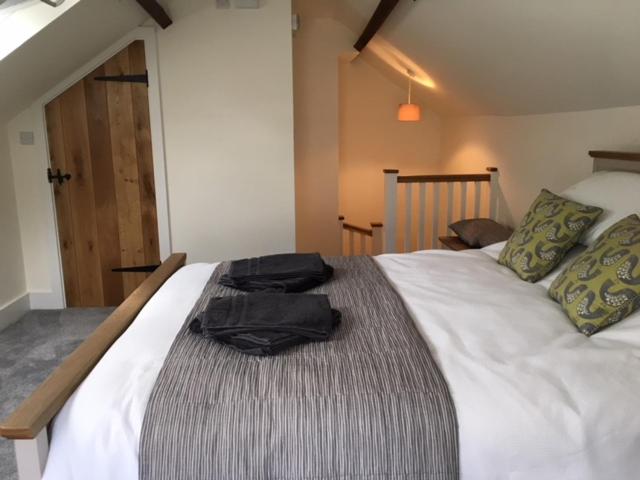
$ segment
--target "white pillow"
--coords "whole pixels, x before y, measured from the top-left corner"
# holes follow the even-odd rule
[[[603,171],[595,173],[588,178],[570,187],[559,195],[563,197],[587,205],[601,207],[604,211],[597,221],[581,238],[580,243],[589,246],[607,229],[620,220],[634,213],[640,213],[640,174],[636,173],[615,171]]]

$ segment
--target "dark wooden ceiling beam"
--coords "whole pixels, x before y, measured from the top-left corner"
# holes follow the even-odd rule
[[[374,13],[358,40],[354,45],[354,48],[359,52],[361,52],[382,26],[393,10],[399,2],[399,0],[381,0]]]
[[[139,5],[151,16],[162,29],[166,29],[168,27],[173,23],[172,20],[161,5],[157,1],[153,0],[136,0]]]

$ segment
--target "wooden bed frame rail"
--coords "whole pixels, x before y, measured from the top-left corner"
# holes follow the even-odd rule
[[[590,151],[589,154],[593,159],[593,171],[612,170],[621,171],[640,172],[640,153],[630,152],[604,151]]]
[[[635,161],[640,161],[640,152],[627,152],[607,151],[603,151],[593,150],[589,151],[589,155],[595,159],[610,159],[614,160]]]
[[[399,170],[391,169],[384,170],[385,179],[384,253],[397,253],[398,219],[398,185],[403,183],[405,199],[404,232],[404,251],[409,252],[415,248],[422,250],[427,247],[426,229],[427,209],[428,204],[427,197],[429,191],[431,196],[431,230],[430,249],[439,248],[439,242],[441,223],[441,188],[446,186],[446,215],[447,225],[451,224],[454,219],[455,191],[458,184],[458,219],[480,218],[484,185],[489,187],[488,217],[494,220],[497,215],[498,185],[499,173],[497,168],[489,167],[486,174],[419,175],[415,176],[399,176]],[[417,214],[418,224],[414,232],[414,206],[413,187],[416,183],[418,190]],[[470,207],[474,213],[470,218],[467,213],[469,185],[475,188]]]
[[[73,393],[115,341],[123,334],[149,300],[173,273],[186,264],[186,253],[177,253],[172,255],[156,270],[68,357],[63,362],[11,415],[0,424],[0,436],[15,440],[17,462],[20,480],[40,479],[45,467],[48,449],[47,426]]]

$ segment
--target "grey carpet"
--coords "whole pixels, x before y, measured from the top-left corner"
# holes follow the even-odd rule
[[[113,309],[109,308],[89,309],[41,310],[28,312],[22,319],[0,332],[0,419],[8,416],[61,362],[67,356],[104,320]],[[17,475],[12,442],[0,438],[0,480],[17,480]]]

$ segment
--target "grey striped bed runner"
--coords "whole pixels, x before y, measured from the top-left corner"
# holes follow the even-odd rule
[[[372,258],[364,257],[326,259],[335,269],[334,279],[311,292],[328,294],[333,307],[343,312],[343,322],[329,341],[298,346],[276,357],[251,357],[192,334],[187,325],[196,313],[204,308],[211,296],[234,295],[240,293],[217,284],[218,278],[228,270],[229,263],[221,264],[215,271],[172,346],[152,392],[143,423],[140,448],[140,480],[304,480],[456,479],[459,474],[456,414],[446,382],[399,297]]]

